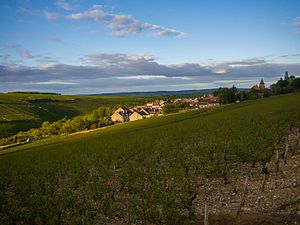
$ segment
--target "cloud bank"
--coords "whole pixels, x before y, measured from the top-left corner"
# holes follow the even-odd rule
[[[31,67],[18,64],[0,64],[0,91],[3,92],[19,90],[42,91],[51,91],[69,94],[82,94],[127,91],[149,91],[168,90],[201,89],[235,85],[239,87],[249,87],[258,82],[262,77],[269,84],[275,81],[287,71],[291,74],[300,75],[300,63],[278,63],[270,62],[263,58],[254,58],[208,65],[203,65],[196,63],[189,63],[165,65],[158,63],[153,56],[144,54],[134,55],[130,55],[118,53],[95,53],[85,55],[81,65],[71,65],[61,64],[57,62],[42,64],[38,66]],[[42,63],[52,59],[44,59],[44,56],[39,60]]]

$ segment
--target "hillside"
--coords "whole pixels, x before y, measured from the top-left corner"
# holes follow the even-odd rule
[[[132,92],[124,92],[110,93],[92,94],[94,96],[184,96],[199,95],[208,94],[212,93],[218,89],[216,88],[212,89],[208,89],[196,90],[189,90],[171,91],[158,91]]]
[[[84,134],[39,141],[0,152],[0,224],[22,223],[27,224],[129,224],[202,224],[204,202],[208,204],[211,213],[233,213],[237,209],[243,194],[243,185],[245,176],[249,175],[249,190],[254,193],[245,202],[241,218],[247,217],[242,224],[284,224],[284,221],[293,221],[298,209],[289,204],[284,208],[282,204],[293,200],[298,194],[299,182],[294,180],[300,174],[298,161],[300,148],[294,142],[290,143],[289,162],[285,168],[280,163],[280,174],[275,178],[273,164],[274,150],[280,147],[280,152],[284,152],[283,148],[289,128],[291,133],[300,123],[300,93],[296,93],[227,106],[208,113],[198,110],[123,124]],[[258,189],[263,176],[261,167],[268,164],[271,171],[261,201],[261,208],[254,203],[260,195]],[[254,223],[244,212],[254,212],[261,216],[263,212],[267,214],[266,218]],[[209,219],[217,224],[233,224],[232,220],[217,220],[211,215]],[[291,191],[277,196],[277,190],[283,192],[289,187]],[[271,205],[273,199],[282,199]],[[277,213],[277,217],[272,218],[271,213]],[[279,179],[277,183],[272,179]],[[279,182],[285,182],[284,186]]]
[[[48,121],[52,122],[67,117],[68,118],[87,113],[101,106],[114,106],[118,104],[133,105],[144,103],[151,98],[141,97],[113,97],[115,96],[107,97],[85,96],[69,96],[49,94],[12,93],[4,94],[0,94],[0,138],[9,136],[15,134],[20,131],[24,131],[32,128],[39,127],[43,121]]]

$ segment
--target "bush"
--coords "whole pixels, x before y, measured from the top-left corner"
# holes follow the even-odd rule
[[[181,110],[182,110],[190,108],[189,104],[185,102],[175,102],[177,103],[168,104],[164,105],[163,110],[163,114],[175,113],[180,111]]]

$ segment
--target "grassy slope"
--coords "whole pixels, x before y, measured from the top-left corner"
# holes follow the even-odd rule
[[[150,99],[152,98],[134,97],[109,97],[75,96],[70,96],[43,94],[0,94],[0,138],[9,136],[17,133],[17,132],[26,130],[40,126],[43,121],[47,120],[51,122],[66,117],[64,116],[71,117],[89,112],[101,106],[113,106],[117,104],[129,104],[133,105],[137,104],[144,103],[146,99]]]
[[[0,199],[3,222],[9,222],[13,220],[29,222],[35,219],[56,223],[62,219],[59,215],[63,214],[63,223],[78,223],[83,218],[92,224],[96,220],[104,222],[112,222],[113,218],[125,218],[128,212],[137,221],[142,221],[144,217],[153,222],[157,219],[162,223],[175,224],[172,218],[187,224],[186,216],[182,214],[186,200],[195,190],[193,181],[198,173],[204,173],[209,176],[221,174],[225,167],[220,164],[224,150],[228,152],[229,162],[240,161],[250,161],[256,156],[258,160],[270,157],[271,151],[268,147],[274,143],[278,136],[282,135],[290,124],[300,120],[300,93],[228,106],[204,115],[197,111],[144,120],[112,127],[87,134],[42,141],[3,151],[0,166]],[[141,198],[145,205],[141,208]]]

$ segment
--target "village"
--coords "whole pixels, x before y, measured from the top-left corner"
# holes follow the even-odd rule
[[[124,122],[140,120],[145,118],[149,118],[155,116],[161,116],[164,114],[163,111],[164,106],[169,105],[167,104],[183,103],[189,106],[190,109],[200,109],[214,107],[219,106],[220,104],[219,98],[210,94],[208,95],[204,95],[200,97],[190,98],[177,98],[173,100],[159,100],[152,102],[148,103],[145,105],[141,105],[129,108],[123,107],[119,107],[111,116],[111,121],[114,123],[122,123]]]

